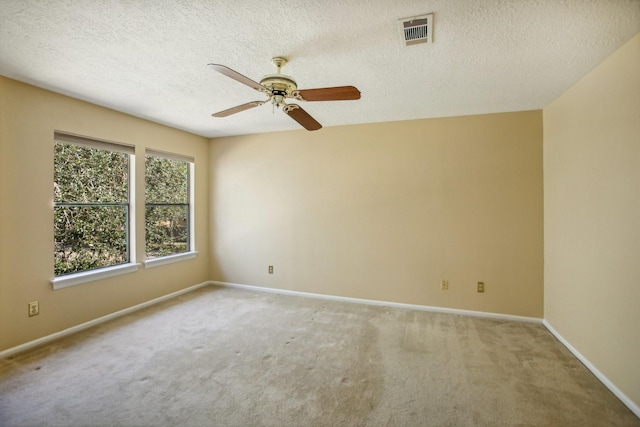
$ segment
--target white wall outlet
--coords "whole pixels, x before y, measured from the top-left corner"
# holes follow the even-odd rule
[[[39,314],[39,301],[28,302],[28,313],[29,317],[35,316]]]

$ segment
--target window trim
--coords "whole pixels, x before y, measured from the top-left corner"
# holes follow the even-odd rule
[[[145,156],[157,157],[162,158],[179,161],[190,163],[194,163],[194,158],[191,156],[184,155],[152,149],[147,148],[145,151]]]
[[[139,263],[134,263],[130,262],[130,263],[107,267],[59,276],[55,277],[51,281],[54,290],[62,289],[68,287],[112,277],[130,273],[137,271],[140,265]]]
[[[147,259],[143,262],[145,269],[147,269],[173,263],[195,258],[199,251],[188,251],[183,253],[167,255],[165,256]]]
[[[135,146],[118,142],[113,142],[111,141],[85,137],[78,135],[64,132],[54,131],[54,142],[60,141],[69,144],[82,146],[96,149],[113,151],[125,153],[131,155],[135,155]]]

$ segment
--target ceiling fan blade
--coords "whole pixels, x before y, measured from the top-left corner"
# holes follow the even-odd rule
[[[223,65],[217,64],[207,64],[210,66],[216,71],[239,82],[248,86],[256,90],[269,94],[272,92],[265,87],[245,76]]]
[[[360,99],[361,95],[360,91],[355,86],[343,86],[339,87],[335,87],[300,90],[294,92],[293,95],[294,98],[306,101],[324,101],[347,100],[355,100]]]
[[[310,131],[317,130],[323,126],[318,122],[303,109],[299,106],[295,104],[288,104],[284,106],[283,111],[297,122],[306,129]]]
[[[244,104],[225,110],[212,114],[213,117],[226,117],[230,115],[244,111],[261,105],[267,101],[253,101],[248,103]]]

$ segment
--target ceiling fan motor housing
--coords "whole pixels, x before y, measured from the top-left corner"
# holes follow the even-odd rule
[[[288,62],[284,57],[276,57],[272,58],[272,62],[277,68],[277,73],[264,76],[260,82],[261,85],[269,89],[272,93],[272,95],[276,96],[280,95],[285,97],[289,97],[293,91],[297,90],[297,83],[292,77],[282,74],[281,73],[281,68]]]
[[[264,76],[260,83],[263,86],[271,90],[275,94],[276,90],[277,91],[286,93],[286,95],[290,95],[293,91],[297,90],[297,84],[295,80],[289,76],[281,74],[273,74]]]

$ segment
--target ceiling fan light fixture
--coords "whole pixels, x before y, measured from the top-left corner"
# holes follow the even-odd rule
[[[284,98],[286,98],[282,95],[278,94],[279,95],[273,95],[272,99],[272,103],[277,107],[284,104]]]

